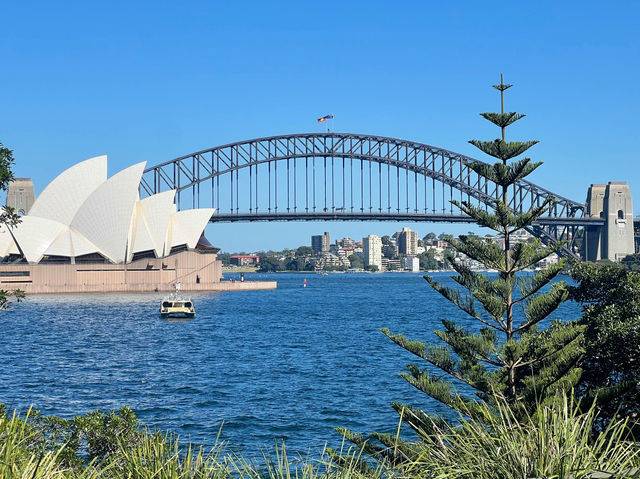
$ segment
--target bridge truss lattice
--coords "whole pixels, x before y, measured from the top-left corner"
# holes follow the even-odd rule
[[[499,196],[497,186],[475,173],[468,165],[472,158],[441,148],[399,139],[368,135],[341,133],[308,133],[261,138],[219,146],[180,157],[146,169],[141,182],[141,197],[175,188],[178,207],[212,207],[217,209],[210,221],[303,221],[320,220],[343,221],[470,222],[474,221],[449,202],[454,199],[490,207]],[[529,231],[547,242],[567,240],[564,255],[577,256],[576,240],[583,226],[601,224],[602,220],[585,217],[585,205],[563,197],[525,180],[515,184],[509,194],[511,209],[522,212],[552,196],[555,205]]]

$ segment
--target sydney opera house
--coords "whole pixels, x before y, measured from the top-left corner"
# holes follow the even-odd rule
[[[107,178],[107,156],[99,156],[79,163],[63,172],[45,188],[21,218],[21,223],[11,228],[0,226],[0,289],[21,289],[28,293],[137,291],[170,291],[178,281],[183,290],[249,289],[275,286],[270,284],[238,284],[222,281],[221,262],[217,260],[217,248],[212,247],[204,237],[204,229],[215,210],[207,209],[177,210],[174,200],[175,191],[168,191],[140,199],[139,186],[145,163],[138,163]]]

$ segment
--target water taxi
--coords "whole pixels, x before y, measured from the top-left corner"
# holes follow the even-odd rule
[[[173,318],[177,317],[192,318],[195,316],[195,309],[193,303],[190,299],[185,299],[173,295],[162,300],[160,310],[160,316],[163,318]]]

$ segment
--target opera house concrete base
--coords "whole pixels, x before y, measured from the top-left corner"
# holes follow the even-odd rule
[[[216,254],[198,252],[190,250],[177,253],[161,258],[145,258],[125,264],[44,264],[0,264],[0,289],[8,290],[19,289],[29,294],[100,292],[169,292],[174,290],[175,283],[179,281],[181,291],[228,291],[239,290],[272,289],[277,288],[277,281],[224,281],[222,277],[222,266]]]

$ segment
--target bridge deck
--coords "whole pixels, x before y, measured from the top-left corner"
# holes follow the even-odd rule
[[[466,215],[407,213],[353,212],[334,211],[310,212],[280,212],[275,211],[260,213],[240,213],[214,214],[211,219],[211,223],[224,222],[248,222],[271,221],[383,221],[406,222],[436,222],[457,223],[475,223],[474,219]],[[541,226],[554,225],[585,226],[604,226],[604,220],[600,218],[588,218],[542,217],[533,224]]]

